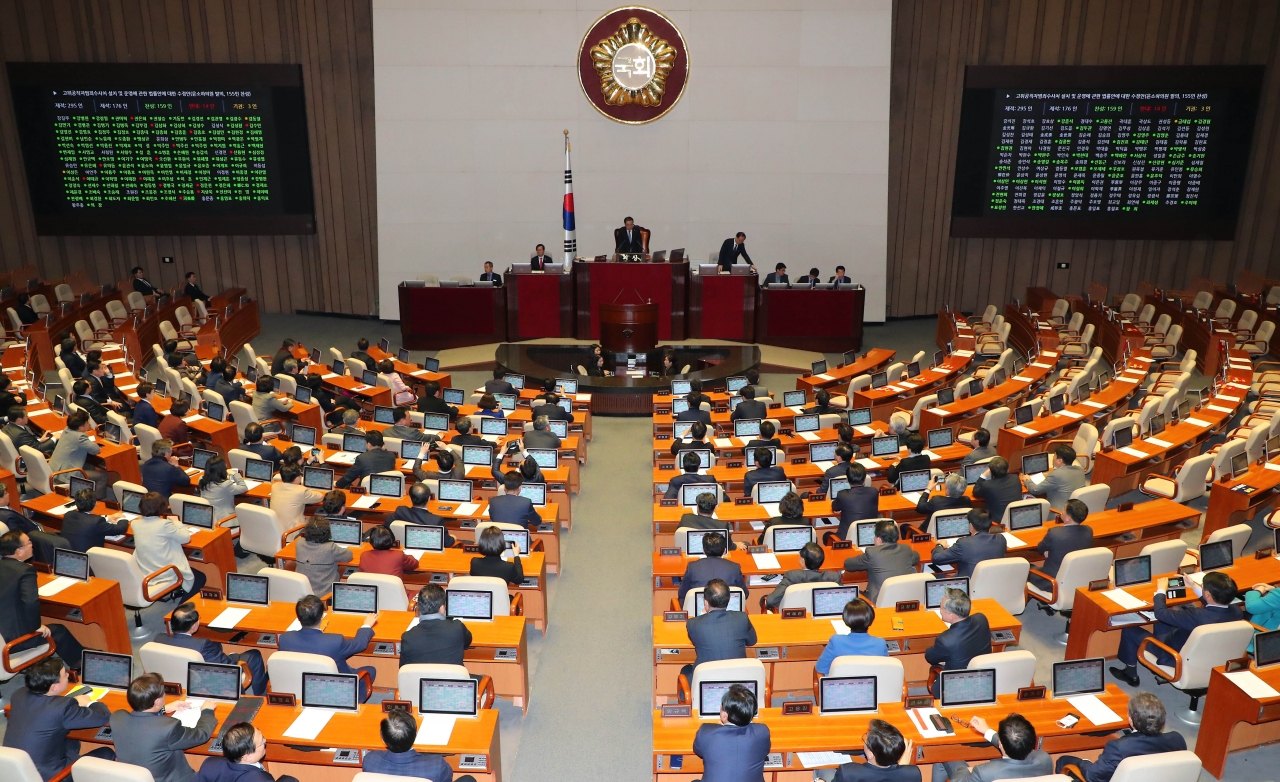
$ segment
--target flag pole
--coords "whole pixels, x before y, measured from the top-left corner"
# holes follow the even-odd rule
[[[566,271],[570,268],[577,253],[576,230],[572,181],[572,173],[570,157],[570,149],[569,130],[565,128],[563,132],[565,139],[565,171],[564,175],[565,191],[563,202],[564,249],[564,263]]]

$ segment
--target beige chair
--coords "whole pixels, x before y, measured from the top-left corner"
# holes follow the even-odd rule
[[[116,481],[111,487],[117,503],[123,503],[124,491],[130,491],[145,494],[149,491],[143,485],[125,481]]]
[[[134,312],[138,312],[146,309],[146,301],[144,296],[140,293],[136,291],[131,291],[127,293],[126,298],[130,311]]]
[[[245,428],[251,423],[258,422],[258,418],[252,407],[247,403],[239,401],[232,401],[229,405],[231,417],[236,426],[239,441],[243,443],[245,436]]]
[[[967,319],[968,324],[976,327],[988,325],[994,321],[998,314],[999,310],[996,305],[990,304],[985,309],[982,315],[971,317]]]
[[[1068,617],[1068,627],[1076,593],[1079,588],[1087,587],[1091,581],[1109,578],[1113,555],[1109,548],[1096,547],[1072,552],[1064,556],[1056,578],[1033,568],[1030,572],[1051,582],[1051,589],[1047,592],[1029,582],[1025,585],[1027,596],[1038,601],[1042,609],[1051,615],[1059,612]],[[1060,644],[1066,644],[1067,631],[1055,637]]]
[[[1065,299],[1057,299],[1054,304],[1048,319],[1050,323],[1060,325],[1066,322],[1070,308],[1070,303]]]
[[[438,664],[409,664],[399,668],[397,679],[397,698],[410,701],[417,705],[419,701],[421,680],[426,679],[466,681],[473,677],[464,665]],[[491,708],[494,700],[494,692],[492,682],[488,675],[479,676],[479,685],[477,689],[478,708]]]
[[[1182,324],[1172,325],[1164,338],[1160,342],[1149,345],[1151,358],[1170,358],[1177,354],[1178,346],[1181,340],[1183,332]]]
[[[107,315],[113,326],[117,326],[130,319],[130,315],[128,310],[123,302],[117,299],[113,299],[106,302],[105,307]]]
[[[345,361],[345,368],[346,374],[354,378],[358,378],[362,377],[363,373],[367,368],[366,364],[361,360],[353,358],[347,358]]]
[[[290,396],[296,396],[297,390],[297,383],[294,377],[286,373],[281,373],[274,376],[280,382],[280,391]]]
[[[1187,543],[1179,539],[1148,544],[1141,549],[1139,556],[1151,556],[1151,575],[1156,576],[1174,573],[1180,566],[1188,552]]]
[[[51,637],[29,649],[17,652],[13,648],[41,636],[37,631],[12,639],[7,639],[0,635],[0,682],[5,682],[32,665],[56,653],[56,644]]]
[[[696,587],[689,590],[686,594],[680,609],[687,612],[690,617],[702,613],[704,587]],[[742,588],[734,586],[729,588],[731,593],[730,605],[733,604],[732,594],[738,594],[743,611],[747,611],[747,593]]]
[[[0,778],[10,782],[43,782],[43,778],[26,751],[19,749],[7,747],[0,747]],[[49,782],[62,782],[69,779],[69,767],[53,777]]]
[[[131,554],[112,549],[93,547],[87,552],[91,569],[96,577],[117,582],[120,588],[122,600],[126,609],[134,612],[134,625],[129,634],[135,640],[144,640],[152,635],[143,625],[141,611],[169,594],[181,590],[183,582],[180,572],[173,564],[149,574],[142,572]],[[151,584],[162,576],[173,581],[152,593]]]
[[[409,603],[403,580],[393,575],[357,572],[348,577],[347,582],[353,584],[373,585],[377,587],[378,601],[378,610],[401,611],[408,611]]]
[[[1232,554],[1233,560],[1241,557],[1252,533],[1252,528],[1247,522],[1219,529],[1210,534],[1202,545],[1228,540],[1232,541]],[[1187,550],[1187,558],[1183,560],[1183,564],[1198,564],[1198,551]]]
[[[902,703],[905,693],[905,670],[900,658],[853,655],[843,655],[835,658],[832,662],[827,677],[867,676],[874,675],[877,679],[877,702],[881,704],[888,703]],[[815,701],[819,701],[818,683],[815,682]]]
[[[1211,488],[1212,482],[1226,476],[1231,470],[1231,463],[1235,456],[1245,452],[1245,439],[1230,439],[1223,443],[1214,451],[1209,451],[1213,456],[1212,466],[1209,474],[1206,478],[1206,494]]]
[[[1131,416],[1124,416],[1113,419],[1107,423],[1098,439],[1097,446],[1095,453],[1100,452],[1103,447],[1109,447],[1112,445],[1115,432],[1120,429],[1127,428],[1131,429],[1135,426],[1136,422],[1135,418]]]
[[[260,457],[254,452],[238,448],[234,448],[227,452],[227,461],[229,466],[238,470],[243,474],[246,468],[246,463],[248,459],[257,459]]]
[[[305,575],[292,571],[269,567],[258,570],[257,575],[267,577],[270,598],[272,602],[280,602],[293,604],[305,596],[314,594],[309,580]]]
[[[1001,652],[979,655],[971,659],[968,669],[996,669],[996,695],[1015,695],[1020,688],[1033,686],[1037,663],[1036,655],[1027,649]]]
[[[25,483],[26,474],[24,469],[20,470],[18,466],[19,453],[17,448],[9,437],[0,431],[0,468],[8,471],[12,474],[16,476],[19,481]]]
[[[1119,307],[1119,311],[1122,316],[1127,315],[1134,315],[1142,305],[1144,299],[1139,294],[1133,293],[1129,293],[1124,296]],[[1152,307],[1153,312],[1155,307]]]
[[[1100,513],[1106,510],[1106,506],[1109,499],[1110,489],[1109,484],[1096,484],[1082,487],[1072,492],[1070,499],[1078,499],[1084,502],[1090,514]]]
[[[1201,776],[1202,764],[1198,755],[1191,750],[1178,751],[1128,757],[1119,763],[1111,778],[1112,782],[1149,782],[1154,779],[1163,782],[1197,782]]]
[[[1241,621],[1202,625],[1193,630],[1179,652],[1150,636],[1142,640],[1137,652],[1138,662],[1152,672],[1160,680],[1165,680],[1191,697],[1188,710],[1178,713],[1179,719],[1197,726],[1200,722],[1200,715],[1197,710],[1200,698],[1207,694],[1210,675],[1213,668],[1224,665],[1228,661],[1243,656],[1254,635],[1254,627],[1250,622]],[[1173,657],[1173,666],[1158,664],[1155,652],[1151,646],[1164,651]]]
[[[1270,348],[1270,342],[1274,334],[1275,328],[1274,322],[1269,320],[1263,322],[1251,339],[1243,340],[1237,340],[1235,347],[1245,351],[1252,356],[1266,355]]]
[[[1212,291],[1198,291],[1191,304],[1191,309],[1203,311],[1208,309],[1212,304],[1214,297]]]
[[[985,428],[990,434],[989,446],[994,447],[998,444],[999,432],[1008,423],[1011,413],[1010,407],[1002,406],[988,410],[985,414],[978,428]],[[976,446],[974,435],[976,428],[961,427],[960,431],[956,438],[958,442],[972,448]]]
[[[302,679],[304,673],[325,673],[338,674],[338,667],[334,660],[326,656],[306,653],[275,651],[266,660],[271,692],[291,692],[300,702],[302,697]],[[361,674],[361,678],[368,681],[368,674]]]
[[[1209,474],[1214,462],[1214,454],[1206,453],[1187,460],[1176,469],[1172,476],[1151,475],[1139,486],[1142,492],[1152,496],[1165,498],[1182,504],[1206,494],[1209,481]]]
[[[161,434],[158,429],[149,425],[140,423],[135,425],[134,430],[138,443],[137,447],[143,461],[145,461],[151,458],[152,446],[158,440],[163,439]],[[128,432],[127,427],[123,432]]]
[[[992,598],[1011,614],[1019,616],[1026,608],[1026,594],[1024,589],[1031,563],[1021,557],[1013,556],[1008,558],[980,562],[975,568],[970,580],[970,598],[975,599]]]
[[[523,611],[513,611],[513,608],[522,608],[522,601],[518,594],[512,599],[508,594],[507,585],[504,579],[488,576],[455,576],[448,584],[447,590],[488,591],[492,594],[493,616],[506,616]]]
[[[895,576],[885,579],[882,583],[876,599],[876,608],[893,608],[898,601],[917,600],[923,603],[925,590],[924,583],[934,579],[933,575],[929,573],[912,573],[904,575]]]
[[[76,782],[155,782],[152,774],[147,768],[117,761],[109,761],[91,756],[82,756],[73,764],[72,774]]]
[[[287,538],[291,531],[287,529],[275,511],[269,508],[250,503],[237,504],[237,516],[241,530],[240,544],[243,549],[264,557],[275,557],[288,542]],[[292,531],[294,537],[302,531],[298,528]]]
[[[699,715],[701,707],[700,693],[702,681],[742,681],[755,683],[758,708],[767,708],[769,704],[769,694],[766,671],[763,662],[757,659],[749,658],[706,662],[697,665],[694,669],[691,682],[686,682],[682,676],[678,682],[679,701],[683,703],[691,703],[694,716]]]
[[[204,663],[203,656],[195,650],[179,646],[151,641],[142,645],[139,652],[143,670],[149,673],[159,673],[165,682],[179,684],[185,689],[188,681],[187,669],[190,662]]]
[[[27,468],[26,484],[29,491],[34,491],[40,494],[47,494],[52,493],[52,472],[43,454],[31,447],[25,445],[17,449]]]
[[[1092,349],[1092,341],[1095,329],[1092,323],[1086,325],[1078,338],[1069,338],[1060,344],[1059,349],[1061,355],[1068,358],[1075,358],[1088,356]]]
[[[60,303],[65,303],[74,302],[76,298],[75,294],[71,286],[65,283],[59,283],[54,289],[55,299]]]

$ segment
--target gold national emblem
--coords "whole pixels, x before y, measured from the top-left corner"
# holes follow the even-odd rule
[[[613,106],[637,105],[647,107],[661,107],[668,77],[676,61],[677,49],[656,34],[641,20],[631,17],[626,20],[614,34],[601,40],[590,49],[591,60],[600,79],[600,88],[606,104]]]

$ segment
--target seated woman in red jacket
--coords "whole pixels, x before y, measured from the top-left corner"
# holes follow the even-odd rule
[[[402,577],[405,572],[411,572],[417,569],[419,563],[417,559],[393,548],[396,539],[390,528],[379,526],[372,529],[369,534],[369,541],[374,550],[365,552],[361,555],[359,572],[384,574]]]

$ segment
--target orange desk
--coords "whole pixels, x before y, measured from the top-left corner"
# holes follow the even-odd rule
[[[1203,703],[1202,721],[1194,750],[1201,760],[1204,769],[1218,779],[1223,778],[1228,753],[1248,749],[1280,740],[1280,697],[1258,698],[1249,695],[1226,676],[1222,666],[1212,670],[1208,691]],[[1254,674],[1276,689],[1280,689],[1280,667],[1271,666],[1261,669],[1251,668]]]
[[[89,581],[75,584],[49,597],[40,597],[41,616],[48,623],[63,624],[87,648],[107,651],[120,654],[132,654],[125,611],[118,582],[92,577]],[[55,578],[52,574],[37,573],[38,585],[43,586]]]
[[[1273,461],[1265,465],[1251,464],[1247,473],[1237,478],[1215,481],[1212,486],[1201,542],[1205,542],[1213,532],[1226,527],[1250,521],[1260,510],[1271,509],[1280,490],[1280,463]],[[1249,493],[1238,491],[1236,487],[1249,487],[1254,490]]]
[[[855,392],[852,399],[847,401],[846,406],[853,409],[870,407],[873,421],[887,422],[895,411],[901,409],[910,412],[921,397],[934,394],[952,382],[968,369],[975,357],[971,350],[958,350],[947,357],[940,366],[923,369],[920,375],[875,389],[868,388]]]
[[[1041,382],[1052,372],[1059,357],[1058,352],[1045,350],[1036,356],[1034,361],[1025,366],[1020,374],[1009,377],[1004,383],[975,395],[956,400],[949,405],[930,408],[921,412],[920,430],[927,431],[945,426],[951,428],[956,435],[962,426],[978,426],[986,411],[1001,406],[1015,407]]]
[[[858,358],[851,364],[842,364],[822,375],[815,376],[810,373],[806,373],[796,378],[796,390],[806,390],[806,399],[812,401],[817,390],[822,388],[834,389],[833,395],[838,395],[843,393],[852,379],[864,374],[870,374],[883,370],[894,359],[895,351],[881,348],[872,348],[863,356]]]

